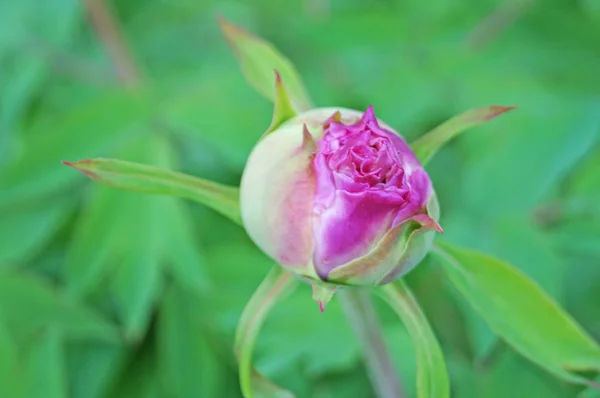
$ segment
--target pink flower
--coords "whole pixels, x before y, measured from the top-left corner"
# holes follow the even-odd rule
[[[338,284],[375,285],[389,282],[409,271],[422,259],[431,246],[434,230],[442,231],[436,221],[439,215],[438,204],[429,177],[405,141],[393,129],[376,119],[370,106],[363,115],[356,111],[330,108],[310,110],[289,121],[260,141],[250,155],[241,183],[241,207],[244,224],[250,236],[263,251],[282,265],[302,276]]]

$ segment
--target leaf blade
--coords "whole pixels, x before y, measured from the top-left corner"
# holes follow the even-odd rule
[[[275,100],[272,77],[274,70],[278,70],[286,84],[293,103],[297,110],[302,111],[312,108],[312,103],[299,75],[293,64],[270,43],[252,34],[222,18],[217,18],[224,36],[227,40],[235,55],[248,82],[260,93],[271,101]]]
[[[422,311],[414,296],[406,284],[401,278],[396,281],[376,290],[401,318],[413,341],[417,358],[417,393],[419,398],[442,398],[450,396],[450,387],[444,358],[441,349],[425,315]]]
[[[411,147],[419,160],[426,165],[442,146],[459,134],[470,128],[487,122],[517,107],[511,106],[499,106],[495,105],[493,106],[471,109],[446,121],[423,136],[413,143],[411,143]]]
[[[49,325],[60,325],[60,330],[67,338],[76,339],[95,339],[107,342],[120,342],[120,336],[115,326],[93,310],[74,301],[60,293],[56,292],[48,285],[33,277],[26,276],[11,272],[1,272],[0,277],[0,305],[2,306],[4,319],[16,329],[15,335],[24,335]]]
[[[181,173],[142,164],[114,159],[96,158],[73,162],[63,161],[63,163],[80,171],[92,179],[117,188],[147,193],[170,195],[187,198],[203,204],[226,216],[236,223],[241,224],[241,217],[239,213],[239,188],[227,186]]]
[[[566,312],[535,283],[518,270],[506,263],[491,256],[460,248],[446,242],[439,242],[433,251],[442,261],[446,273],[452,282],[475,309],[488,323],[493,330],[523,355],[548,371],[568,381],[590,385],[592,382],[574,373],[575,371],[600,370],[600,347]]]

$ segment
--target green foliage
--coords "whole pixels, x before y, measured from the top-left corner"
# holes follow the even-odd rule
[[[224,34],[239,60],[243,72],[249,83],[265,96],[275,102],[276,98],[280,95],[280,84],[273,84],[273,79],[270,71],[276,71],[281,74],[284,82],[289,86],[290,96],[295,107],[299,110],[307,110],[313,107],[299,75],[292,63],[275,49],[273,45],[222,19],[218,19]]]
[[[491,106],[487,107],[472,109],[450,119],[421,137],[410,146],[423,165],[426,165],[438,151],[452,139],[469,128],[473,127],[491,120],[501,114],[511,110],[515,107],[497,106]]]
[[[576,373],[578,372],[600,371],[600,346],[584,331],[538,286],[521,273],[508,264],[490,256],[456,247],[447,243],[439,243],[440,247],[434,250],[443,260],[444,268],[452,282],[468,301],[488,323],[490,327],[518,351],[547,370],[566,380],[590,385],[590,381]]]
[[[417,397],[422,398],[445,398],[450,396],[450,388],[445,361],[442,351],[425,315],[420,308],[413,295],[402,279],[387,285],[382,290],[382,294],[402,320],[414,342],[418,368],[417,381]]]
[[[440,200],[446,239],[506,259],[548,291],[595,339],[600,338],[600,250],[599,150],[598,9],[595,1],[516,2],[513,8],[492,1],[456,3],[380,1],[281,2],[151,1],[107,2],[138,65],[144,87],[125,92],[116,76],[115,63],[83,9],[85,1],[3,2],[0,8],[0,279],[0,397],[240,397],[232,348],[235,326],[245,304],[271,265],[236,225],[209,209],[171,197],[123,192],[92,183],[59,162],[88,158],[115,158],[176,170],[235,187],[250,149],[269,126],[273,106],[247,87],[213,17],[217,13],[268,39],[294,62],[315,102],[364,109],[372,103],[379,116],[414,142],[425,132],[463,110],[495,103],[519,106],[519,110],[460,137],[438,153],[428,166]],[[301,397],[369,397],[373,394],[354,338],[335,298],[321,315],[304,285],[277,307],[267,321],[254,349],[258,371]],[[455,397],[512,396],[574,398],[583,390],[541,370],[501,342],[465,302],[427,260],[407,278],[441,342]],[[388,308],[377,306],[408,396],[415,381],[415,356],[406,333]],[[309,102],[302,86],[294,88],[295,69],[278,68],[295,104]],[[255,78],[266,97],[275,95],[273,71]],[[591,389],[581,396],[595,396]]]

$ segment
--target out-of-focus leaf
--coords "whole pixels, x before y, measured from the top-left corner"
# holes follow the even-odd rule
[[[597,388],[590,387],[578,394],[577,398],[600,398],[600,390]],[[597,377],[596,382],[600,385],[600,381]]]
[[[210,207],[240,224],[239,205],[239,188],[226,186],[210,181],[197,178],[188,175],[154,167],[115,159],[86,159],[74,163],[68,162],[64,163],[82,172],[87,176],[95,180],[117,188],[147,193],[172,195],[186,198],[197,201]]]
[[[40,247],[60,225],[65,218],[71,206],[67,200],[59,200],[57,201],[47,202],[43,204],[38,202],[33,206],[22,206],[15,210],[12,206],[4,208],[0,208],[0,214],[2,214],[2,222],[0,222],[0,265],[9,264],[26,260],[36,253]]]
[[[164,255],[169,259],[166,265],[167,269],[180,286],[186,287],[197,292],[205,290],[211,285],[206,270],[206,266],[203,254],[200,250],[200,243],[195,237],[188,211],[180,201],[171,198],[164,206],[165,218],[164,231],[167,241]]]
[[[163,387],[165,391],[165,396],[182,397],[202,396],[211,397],[221,396],[218,391],[218,387],[221,381],[222,366],[217,359],[207,341],[204,329],[207,325],[206,317],[207,303],[197,294],[193,294],[172,283],[165,291],[159,311],[158,336],[158,351],[160,362]]]
[[[252,366],[252,352],[255,341],[266,318],[272,307],[295,288],[298,281],[282,267],[275,265],[250,299],[246,305],[237,326],[234,345],[234,350],[239,363],[239,373],[241,390],[245,398],[260,397],[284,397],[283,390],[261,379],[260,375],[256,374]]]
[[[109,389],[124,366],[126,357],[126,350],[123,346],[86,342],[68,343],[66,349],[66,365],[69,387],[68,385],[69,397],[78,398],[99,398],[106,397]]]
[[[450,387],[444,357],[438,342],[426,318],[414,296],[404,281],[400,279],[381,288],[380,294],[399,316],[402,320],[412,339],[417,359],[417,397],[422,398],[442,398],[450,396]]]
[[[249,83],[259,92],[271,101],[275,101],[275,92],[273,82],[273,71],[277,69],[285,83],[292,102],[299,111],[309,110],[312,106],[310,99],[303,84],[300,76],[291,62],[275,49],[271,44],[233,24],[219,17],[220,23],[223,33],[233,50]]]
[[[493,227],[496,237],[495,246],[491,253],[504,258],[540,285],[542,289],[557,301],[562,302],[563,297],[564,265],[557,250],[546,234],[523,215],[507,216],[496,221]],[[540,268],[540,264],[545,265]]]
[[[25,392],[24,397],[67,398],[67,384],[64,362],[63,342],[60,334],[55,327],[50,327],[42,332],[28,349],[24,375],[24,386]]]
[[[510,265],[490,256],[456,247],[446,242],[440,244],[434,251],[443,261],[444,268],[450,279],[457,288],[488,323],[491,328],[522,354],[542,367],[560,377],[572,382],[590,384],[590,381],[575,372],[600,370],[600,348],[574,320],[536,284]]]
[[[502,217],[508,213],[527,212],[555,190],[561,181],[600,137],[600,106],[598,101],[584,101],[577,97],[560,98],[558,94],[534,92],[529,98],[525,96],[519,102],[520,110],[511,115],[511,127],[496,131],[497,123],[481,126],[482,130],[495,130],[494,134],[474,134],[466,136],[461,145],[464,161],[469,167],[465,168],[464,175],[456,177],[462,200],[456,212],[467,213],[480,220],[478,227],[493,218]],[[474,232],[484,234],[483,227]]]
[[[255,395],[253,395],[257,398],[295,398],[295,395],[289,391],[282,388],[276,385],[257,373],[253,371],[252,378],[252,383]]]
[[[426,134],[413,143],[411,143],[411,147],[419,160],[424,164],[427,164],[439,149],[443,147],[447,142],[468,129],[487,122],[506,112],[516,108],[513,106],[489,106],[470,110],[463,113],[450,119]]]
[[[132,358],[126,369],[122,370],[119,375],[120,379],[112,387],[110,391],[106,396],[113,398],[162,398],[160,387],[160,380],[155,349],[145,344],[142,350],[138,351],[136,356]]]
[[[311,396],[318,389],[312,381],[318,378],[328,379],[333,371],[337,374],[349,371],[357,367],[360,361],[360,348],[357,340],[349,326],[339,326],[347,324],[339,300],[332,299],[324,313],[320,313],[311,298],[311,289],[308,283],[303,283],[280,305],[275,306],[267,319],[258,339],[254,353],[255,367],[270,379],[301,396]],[[219,287],[218,293],[211,298],[222,333],[232,333],[239,319],[240,312],[272,263],[247,237],[241,230],[228,225],[217,232],[208,230],[202,240],[207,243],[206,262],[215,285]],[[245,263],[244,267],[234,267],[233,264]]]
[[[344,372],[355,368],[360,362],[360,344],[348,323],[339,300],[335,298],[329,303],[322,314],[312,299],[311,286],[307,283],[301,283],[294,293],[279,306],[274,308],[265,325],[257,342],[256,357],[256,367],[268,375],[271,380],[278,380],[290,372],[283,370],[297,367],[305,379],[312,379],[326,375],[332,372]],[[283,384],[287,389],[296,386],[307,386],[305,381],[299,380],[291,384]],[[299,395],[306,395],[301,393],[302,389],[298,387]],[[294,313],[294,318],[288,315]],[[289,345],[293,340],[295,344]]]
[[[17,3],[1,3],[0,8],[0,70],[0,75],[2,82],[2,89],[0,93],[0,160],[0,167],[15,154],[11,149],[17,148],[15,136],[26,113],[47,74],[47,61],[41,54],[40,47],[46,46],[61,47],[68,40],[77,24],[78,10],[77,4],[69,0],[57,0],[50,2],[39,3],[31,0],[27,0]]]
[[[476,379],[475,384],[477,393],[473,398],[479,397],[494,398],[517,397],[564,398],[574,397],[580,387],[575,385],[565,383],[542,370],[513,351],[505,347],[495,358],[493,362],[481,367],[475,375]]]
[[[76,106],[69,114],[50,117],[39,117],[25,136],[22,144],[23,150],[13,161],[0,171],[0,205],[22,202],[40,195],[61,192],[66,184],[74,182],[78,179],[74,173],[61,165],[60,161],[66,158],[73,158],[97,156],[108,150],[110,146],[127,139],[133,125],[142,123],[149,113],[148,101],[142,97],[120,92],[105,94],[96,99]]]
[[[111,277],[110,289],[116,300],[116,305],[124,324],[126,338],[134,341],[139,340],[143,337],[148,326],[153,308],[157,301],[162,282],[161,274],[162,262],[162,255],[165,249],[165,240],[162,234],[162,218],[160,214],[163,204],[161,200],[170,198],[157,198],[141,195],[129,202],[136,207],[129,209],[137,225],[128,229],[129,233],[134,233],[135,238],[119,243],[127,248],[121,248],[121,256],[115,258],[119,263],[112,265],[114,273]]]
[[[110,280],[110,289],[116,300],[117,309],[123,318],[127,338],[136,340],[142,337],[148,324],[153,306],[157,300],[162,280],[161,271],[166,267],[178,281],[194,289],[204,289],[207,285],[202,268],[203,262],[192,236],[192,231],[186,219],[185,209],[173,197],[124,192],[94,184],[91,206],[77,232],[66,263],[69,290],[76,296],[89,294],[106,279]],[[169,143],[158,136],[152,136],[141,142],[137,142],[122,153],[123,157],[152,162],[160,166],[169,166],[172,162]],[[125,174],[125,182],[120,187],[141,184],[144,189],[152,189],[156,181],[151,179],[147,182],[143,175],[139,179],[135,173]],[[94,169],[94,173],[119,179],[121,175],[109,167],[110,171]],[[142,170],[156,170],[167,185],[169,172],[148,166],[142,166]],[[120,170],[118,165],[125,163],[127,171],[137,170],[136,163],[120,162],[115,167]]]
[[[163,231],[167,214],[164,212],[172,198],[161,196],[142,195],[113,190],[110,194],[116,201],[116,206],[103,216],[111,217],[116,234],[107,250],[112,250],[112,256],[104,265],[103,269],[109,279],[109,291],[114,297],[117,310],[124,323],[125,335],[127,339],[137,341],[142,339],[147,329],[153,308],[157,301],[162,283],[162,270],[165,257],[167,237]],[[125,157],[151,161],[159,165],[170,165],[172,155],[168,143],[163,137],[153,135],[126,148],[123,153]],[[99,232],[104,235],[111,234],[107,231]],[[93,235],[87,237],[94,239]]]
[[[116,308],[124,324],[126,338],[136,340],[143,334],[149,320],[151,311],[160,287],[162,265],[166,248],[165,244],[167,237],[162,230],[166,220],[162,211],[170,198],[122,192],[102,186],[95,186],[90,210],[87,217],[83,219],[81,227],[76,230],[74,239],[68,254],[65,266],[68,293],[73,297],[84,297],[104,286],[109,287],[103,291],[114,296]]]
[[[16,373],[18,349],[16,343],[11,335],[3,316],[0,312],[0,396],[13,397],[18,397],[20,393],[19,386]]]
[[[22,336],[44,327],[51,326],[55,327],[67,337],[74,339],[95,339],[107,341],[118,341],[118,334],[114,326],[88,308],[67,298],[63,294],[54,292],[50,287],[35,278],[10,272],[3,272],[0,276],[0,305],[5,320],[10,324],[15,336]]]

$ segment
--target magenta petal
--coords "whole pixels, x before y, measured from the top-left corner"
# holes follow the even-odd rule
[[[314,243],[313,264],[318,275],[324,280],[333,269],[364,255],[375,246],[390,229],[417,215],[423,223],[429,225],[433,220],[420,217],[432,192],[431,181],[406,142],[398,135],[380,126],[371,105],[357,122],[348,125],[331,119],[326,123],[323,138],[317,143],[318,150],[313,161],[316,179],[313,227]]]
[[[365,254],[372,246],[378,242],[391,226],[399,204],[397,196],[383,192],[367,192],[354,194],[343,191],[336,191],[333,205],[321,214],[313,229],[314,237],[314,249],[313,262],[317,273],[324,281],[331,270]]]

